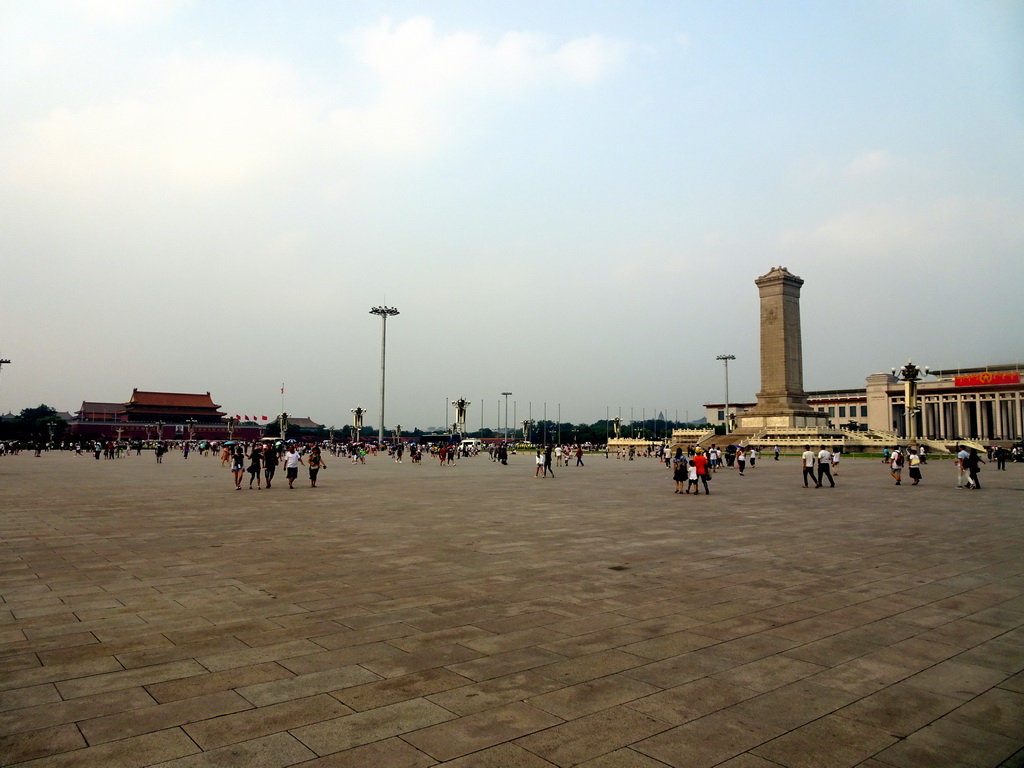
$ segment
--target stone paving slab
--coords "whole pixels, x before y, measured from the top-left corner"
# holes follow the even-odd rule
[[[554,479],[534,479],[532,457],[518,454],[504,467],[479,456],[446,468],[370,457],[366,466],[331,459],[318,484],[237,492],[218,458],[170,454],[160,466],[149,455],[102,462],[60,453],[0,457],[0,764],[23,766],[390,766],[654,768],[658,766],[799,767],[1024,766],[1024,465],[982,473],[982,491],[957,490],[950,462],[929,462],[921,487],[895,486],[879,461],[846,459],[835,489],[803,489],[796,460],[761,461],[743,477],[724,469],[713,478],[711,495],[675,495],[668,470],[654,461],[588,457],[586,468],[557,468]]]

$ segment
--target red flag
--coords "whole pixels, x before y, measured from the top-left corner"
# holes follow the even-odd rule
[[[241,421],[241,415],[237,414],[236,415],[235,419]]]
[[[244,415],[246,416],[244,417],[246,421],[249,421],[250,419],[248,415]]]
[[[268,417],[266,415],[262,415],[264,416],[261,416],[261,420],[266,421],[268,420]]]
[[[284,392],[284,384],[282,384],[280,392],[283,396]]]

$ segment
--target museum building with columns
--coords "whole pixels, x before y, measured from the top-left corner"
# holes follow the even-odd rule
[[[935,440],[964,439],[997,442],[1014,442],[1024,439],[1024,391],[1021,381],[1023,363],[971,368],[931,370],[925,378],[917,382],[916,435]],[[808,391],[807,400],[811,408],[827,416],[831,425],[838,429],[890,432],[902,437],[907,435],[906,393],[904,383],[888,372],[869,375],[864,388]],[[723,425],[725,418],[725,403],[709,403],[704,405],[708,423]],[[729,414],[739,415],[756,404],[751,402],[729,404]]]

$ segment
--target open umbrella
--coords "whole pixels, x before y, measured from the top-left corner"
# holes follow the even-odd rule
[[[232,441],[234,440],[230,441],[225,441],[223,444],[223,445],[228,446],[235,445],[236,443],[236,441]]]

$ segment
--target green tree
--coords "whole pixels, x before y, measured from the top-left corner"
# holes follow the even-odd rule
[[[50,427],[53,426],[53,437],[56,439],[62,437],[67,428],[66,422],[57,415],[57,410],[47,405],[42,404],[36,407],[23,409],[15,422],[11,425],[13,429],[4,432],[12,432],[22,439],[35,439],[50,440]]]
[[[25,408],[20,412],[19,417],[24,423],[33,425],[40,420],[49,417],[57,417],[57,410],[44,404],[31,408]]]

